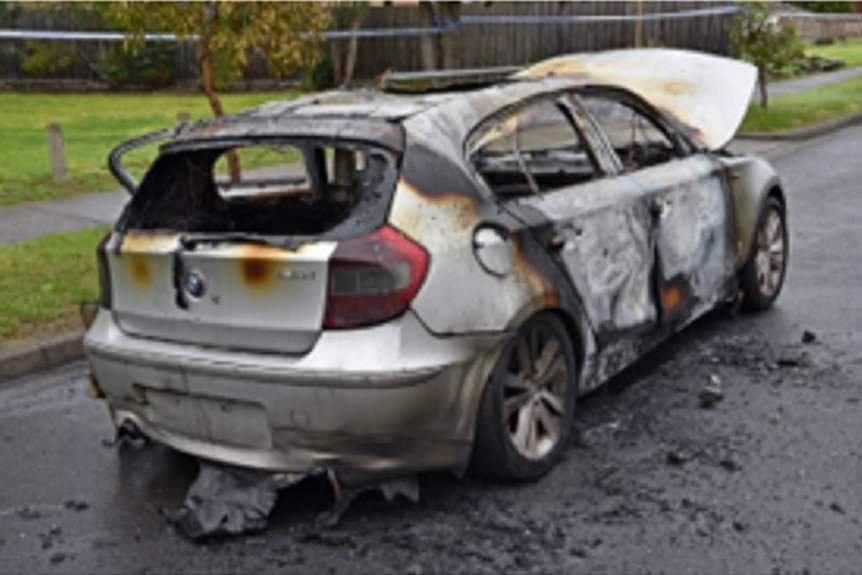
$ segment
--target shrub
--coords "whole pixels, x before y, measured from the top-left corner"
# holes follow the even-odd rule
[[[142,50],[136,54],[123,50],[121,45],[112,45],[101,59],[94,66],[101,79],[112,88],[137,88],[158,89],[174,84],[176,79],[175,70],[176,44],[169,42],[153,42],[146,44]]]
[[[329,46],[324,43],[320,49],[320,55],[314,67],[306,68],[303,74],[303,80],[302,84],[304,89],[309,90],[318,91],[330,88],[335,85],[335,78],[334,67]]]

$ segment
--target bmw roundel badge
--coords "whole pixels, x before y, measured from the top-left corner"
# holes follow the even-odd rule
[[[184,279],[184,285],[186,290],[189,295],[195,298],[201,298],[204,294],[206,290],[204,279],[198,272],[194,271],[187,273]]]

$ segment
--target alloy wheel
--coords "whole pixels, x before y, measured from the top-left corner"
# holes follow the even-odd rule
[[[546,324],[539,322],[515,336],[503,382],[503,410],[510,441],[521,456],[531,460],[538,460],[546,456],[559,442],[565,417],[565,400],[567,387],[570,376],[562,341],[556,331]]]

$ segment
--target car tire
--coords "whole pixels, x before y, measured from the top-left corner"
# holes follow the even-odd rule
[[[750,254],[740,273],[740,284],[743,294],[743,308],[753,311],[761,311],[770,308],[776,300],[782,289],[786,272],[789,249],[789,238],[786,220],[786,213],[783,205],[776,197],[768,197],[761,208]]]
[[[490,478],[521,482],[535,480],[546,474],[558,461],[569,440],[577,397],[577,364],[568,330],[560,318],[551,313],[541,313],[524,324],[502,351],[481,397],[470,469],[476,474]]]

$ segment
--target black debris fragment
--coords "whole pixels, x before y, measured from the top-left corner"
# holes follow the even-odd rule
[[[712,408],[724,398],[724,394],[721,385],[721,379],[716,375],[712,373],[709,377],[709,381],[699,394],[700,406],[705,409]]]
[[[338,485],[336,478],[331,477],[335,488],[336,500],[332,508],[321,514],[315,521],[314,529],[318,531],[324,529],[331,529],[336,527],[353,502],[361,495],[368,492],[380,492],[386,501],[391,502],[400,495],[413,503],[418,503],[420,499],[418,480],[414,477],[409,477],[389,480],[365,486],[343,488]]]
[[[846,514],[846,510],[839,503],[832,501],[829,506],[829,509],[837,513],[842,515]]]
[[[808,330],[804,330],[800,341],[804,344],[808,344],[813,343],[817,340],[817,335],[813,332]]]
[[[69,510],[80,511],[84,511],[89,509],[89,504],[82,500],[73,500],[68,500],[64,503],[64,507]]]
[[[201,461],[197,478],[190,488],[182,507],[176,511],[160,510],[169,522],[179,527],[189,537],[195,540],[217,535],[234,535],[262,530],[266,527],[269,514],[276,502],[278,490],[295,483],[301,477],[282,475],[278,476],[259,471]]]
[[[55,543],[63,543],[62,530],[58,525],[52,525],[48,533],[40,533],[39,536],[42,550],[48,550],[54,547]]]
[[[742,466],[738,462],[734,460],[729,458],[725,458],[718,462],[720,466],[727,471],[732,473],[741,470]]]
[[[779,367],[786,368],[794,368],[799,367],[803,364],[799,357],[788,356],[784,356],[777,359],[776,363]]]
[[[23,520],[31,520],[38,519],[42,517],[42,513],[37,510],[25,505],[17,511],[18,517]]]
[[[666,454],[666,461],[669,465],[676,466],[681,466],[695,458],[695,454],[689,451],[678,449],[670,451]]]
[[[66,560],[67,556],[65,553],[61,552],[57,552],[52,555],[50,559],[51,564],[55,565],[61,563]]]

